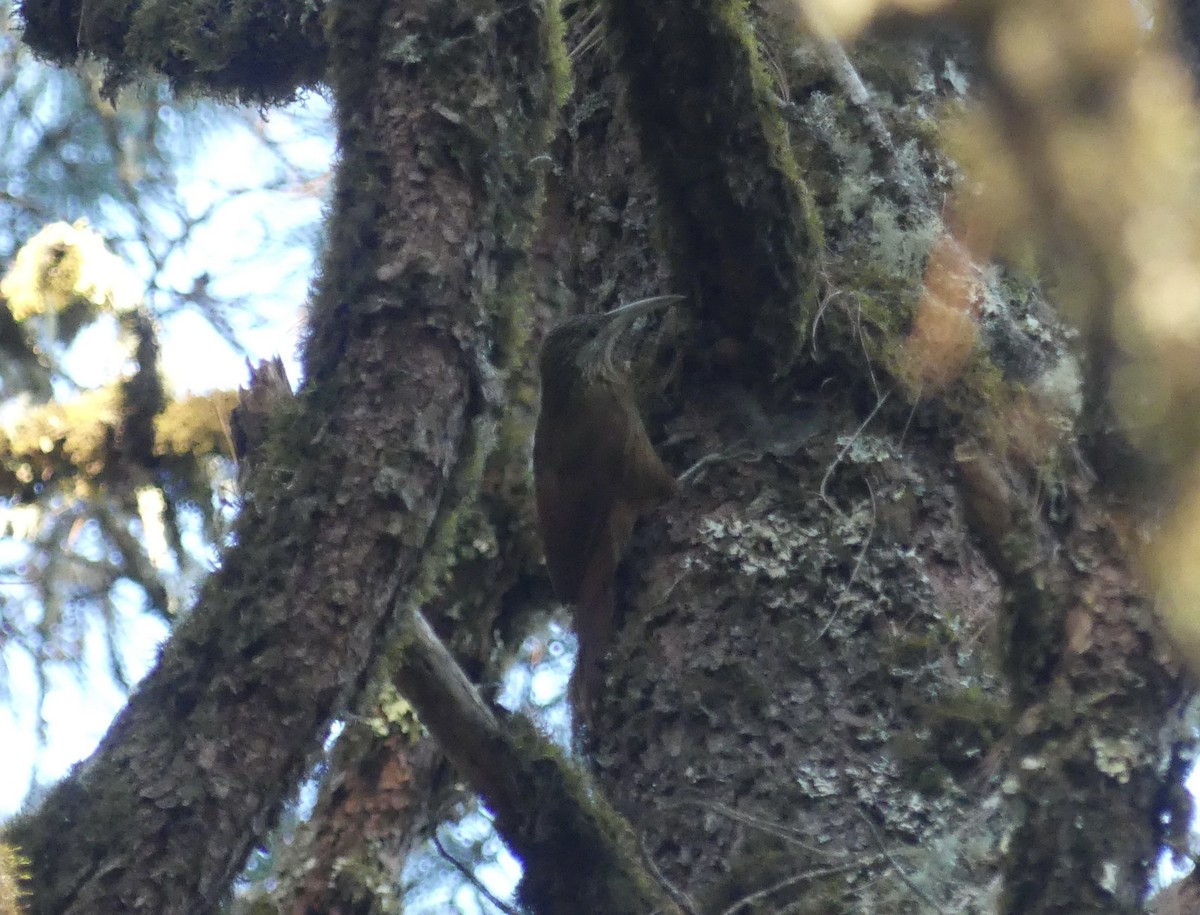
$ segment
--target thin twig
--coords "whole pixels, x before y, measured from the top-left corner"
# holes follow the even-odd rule
[[[684,891],[671,882],[661,870],[651,855],[647,847],[644,834],[639,834],[638,839],[639,847],[644,859],[647,863],[651,873],[681,909],[688,915],[700,915],[692,898]]]
[[[922,889],[911,878],[900,865],[891,853],[885,842],[884,838],[875,825],[862,811],[858,810],[857,812],[872,834],[880,848],[884,856],[906,886],[921,900],[936,912],[945,915],[944,910]]]
[[[872,541],[877,519],[877,505],[872,486],[866,481],[871,500],[871,523],[858,554],[855,565],[849,578],[841,592],[842,595],[848,595],[849,590],[855,582],[861,569],[865,555]],[[845,605],[843,603],[836,608],[820,631],[802,647],[806,648],[819,641],[828,631],[832,625],[836,621]]]
[[[919,386],[912,399],[912,405],[905,423],[899,438],[897,447],[902,448],[908,432],[910,428],[922,395],[921,389]]]
[[[878,400],[875,406],[849,439],[827,469],[823,477],[819,489],[819,493],[823,501],[832,508],[835,508],[826,492],[829,481],[837,467],[853,445],[858,439],[871,421],[890,397],[892,391],[888,391]]]
[[[469,868],[452,855],[448,851],[443,845],[435,829],[432,835],[432,841],[441,856],[447,860],[471,885],[493,905],[508,915],[520,915],[519,911],[494,895],[479,879],[473,870]]]
[[[801,848],[808,853],[819,856],[832,857],[830,852],[804,842],[809,837],[799,830],[744,813],[721,803],[687,798],[676,801],[664,802],[664,806],[696,806],[785,840]]]
[[[720,915],[734,915],[743,908],[753,904],[775,893],[788,888],[799,883],[834,875],[856,869],[861,865],[857,862],[835,865],[814,869],[790,876],[772,885],[759,890],[745,896],[723,911]]]
[[[712,464],[743,459],[749,459],[762,455],[753,449],[747,447],[741,442],[732,447],[721,451],[704,455],[680,474],[676,479],[677,483],[684,484],[698,478],[705,469]]]

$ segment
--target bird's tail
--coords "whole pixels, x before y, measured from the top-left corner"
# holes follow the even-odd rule
[[[578,720],[585,725],[590,725],[593,719],[596,704],[603,686],[603,663],[614,636],[614,577],[612,569],[605,574],[588,575],[574,607],[574,625],[578,644],[576,662],[569,686],[569,696]]]

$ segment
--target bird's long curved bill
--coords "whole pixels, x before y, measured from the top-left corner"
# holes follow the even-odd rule
[[[680,295],[660,295],[639,300],[624,305],[605,313],[606,323],[592,345],[598,348],[603,355],[604,364],[611,364],[616,343],[639,317],[658,311],[684,298]]]
[[[622,328],[626,327],[639,317],[658,311],[676,302],[684,300],[685,296],[674,294],[668,294],[641,299],[624,305],[605,313],[605,317],[611,319],[614,329],[618,327]]]

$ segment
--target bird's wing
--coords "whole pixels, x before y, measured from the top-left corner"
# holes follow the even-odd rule
[[[631,431],[624,442],[625,458],[623,462],[624,478],[619,484],[623,496],[639,514],[665,501],[676,493],[678,486],[674,476],[663,462],[651,442],[640,415],[630,401],[626,406],[629,422],[627,428]],[[622,543],[629,539],[627,533]]]
[[[616,503],[622,499],[623,476],[621,470],[626,455],[628,429],[617,398],[599,392],[584,416],[541,416],[535,436],[535,487],[539,522],[547,564],[557,596],[565,603],[576,602],[585,577],[601,575],[601,568],[588,568],[597,562],[615,572],[617,556],[614,541],[609,519]],[[545,428],[554,428],[554,433],[547,436]]]

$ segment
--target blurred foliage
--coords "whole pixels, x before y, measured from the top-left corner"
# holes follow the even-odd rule
[[[20,915],[22,910],[21,903],[22,892],[19,884],[27,864],[9,845],[0,842],[0,915]]]

